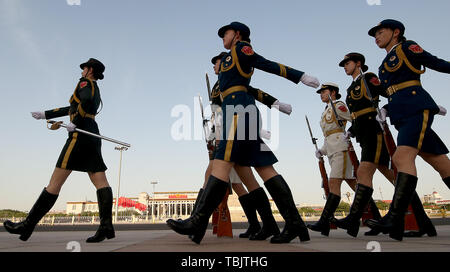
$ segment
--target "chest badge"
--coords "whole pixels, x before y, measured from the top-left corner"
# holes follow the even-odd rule
[[[355,89],[356,91],[360,90],[360,86],[356,86]]]
[[[390,59],[389,59],[391,62],[395,60],[396,58],[395,54],[393,57],[392,55]]]
[[[226,58],[226,62],[229,62],[231,60],[231,56],[229,56]]]

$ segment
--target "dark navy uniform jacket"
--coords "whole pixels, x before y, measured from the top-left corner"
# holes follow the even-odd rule
[[[223,139],[228,139],[220,141],[215,158],[221,160],[234,162],[240,165],[257,167],[271,165],[277,162],[277,158],[264,143],[259,135],[259,121],[257,121],[256,128],[250,120],[250,115],[239,109],[240,107],[245,109],[252,108],[247,106],[255,105],[255,98],[248,92],[251,77],[255,68],[284,77],[296,83],[299,83],[301,76],[305,73],[266,59],[254,52],[249,42],[238,42],[227,55],[222,58],[219,76],[219,88],[224,98],[222,105],[223,119]],[[234,106],[242,112],[235,112],[232,119],[227,121],[227,109],[229,105]],[[238,126],[244,122],[245,139],[239,139],[238,131],[243,131]],[[259,112],[256,107],[256,116],[259,116]]]
[[[97,83],[86,78],[81,78],[78,83],[69,101],[70,106],[45,111],[46,119],[50,119],[70,115],[70,120],[78,128],[97,134],[99,134],[98,126],[95,120],[95,116],[101,102],[100,93]],[[75,132],[69,132],[69,136],[61,152],[55,167],[65,169],[86,172],[104,172],[107,168],[103,160],[101,152],[101,140],[95,137],[73,131]]]
[[[304,72],[296,70],[284,65],[268,60],[254,52],[250,43],[243,41],[236,44],[229,53],[222,58],[220,74],[219,75],[219,87],[222,92],[231,87],[240,85],[245,86],[249,85],[254,68],[258,69],[287,78],[297,84],[304,73]]]
[[[440,59],[424,50],[414,41],[404,41],[392,49],[387,55],[379,68],[379,76],[382,86],[388,91],[390,86],[416,80],[420,82],[420,75],[425,71],[425,67],[422,71],[421,66],[427,67],[440,72],[450,73],[450,62]],[[435,114],[439,112],[439,108],[431,96],[422,86],[418,85],[401,89],[389,96],[388,110],[391,122],[394,125],[402,119],[424,111],[429,109],[431,114]]]
[[[375,74],[369,72],[364,74],[364,78],[368,86],[364,85],[361,75],[355,80],[352,83],[347,90],[346,103],[352,115],[352,126],[348,129],[356,138],[359,142],[361,135],[366,134],[368,129],[373,133],[377,133],[381,131],[381,129],[376,120],[375,117],[377,113],[375,107],[378,106],[379,96],[386,96],[384,91],[378,78]],[[369,89],[371,95],[374,102],[370,100],[367,89]]]
[[[247,91],[247,93],[254,97],[255,99],[270,108],[277,99],[271,95],[259,89],[253,88],[252,86],[248,86]],[[217,81],[213,87],[211,92],[212,104],[215,104],[221,107],[222,103],[221,95],[219,87],[219,82]]]
[[[99,134],[98,127],[95,121],[95,117],[101,101],[100,92],[96,82],[83,77],[79,81],[69,101],[70,105],[71,106],[45,111],[46,119],[50,119],[70,115],[70,121],[78,128]]]

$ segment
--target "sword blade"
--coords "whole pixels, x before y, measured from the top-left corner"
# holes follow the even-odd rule
[[[75,131],[88,135],[105,140],[121,145],[122,145],[129,148],[131,145],[127,143],[116,140],[112,138],[107,137],[102,135],[97,134],[84,130],[77,128],[75,128]],[[59,126],[66,128],[67,128],[67,125],[63,123]],[[51,124],[56,123],[56,121],[46,121]]]

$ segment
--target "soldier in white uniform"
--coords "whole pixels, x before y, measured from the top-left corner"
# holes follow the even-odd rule
[[[329,180],[329,185],[330,191],[324,208],[321,217],[317,223],[307,225],[312,231],[320,231],[322,235],[329,236],[330,226],[329,221],[332,217],[340,202],[340,187],[344,179],[354,191],[356,187],[356,179],[353,174],[353,166],[348,151],[348,142],[345,136],[344,136],[346,121],[351,121],[351,115],[345,103],[341,101],[337,101],[340,97],[338,84],[330,83],[323,83],[317,92],[321,97],[322,102],[327,104],[321,118],[320,124],[324,137],[324,144],[316,153],[316,157],[319,158],[327,155],[331,169]],[[335,106],[339,118],[336,117],[329,101],[329,94],[333,100],[332,102]],[[338,120],[343,120],[341,127]]]

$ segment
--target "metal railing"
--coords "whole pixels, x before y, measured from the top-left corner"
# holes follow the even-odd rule
[[[80,225],[99,224],[100,220],[99,216],[56,216],[48,215],[41,219],[38,225]],[[137,224],[142,223],[146,224],[153,223],[164,223],[168,218],[179,219],[177,218],[185,219],[189,217],[189,215],[180,215],[164,216],[152,218],[152,215],[142,215],[138,216],[136,215],[118,216],[117,221],[113,214],[113,222],[116,224]],[[321,213],[306,213],[300,212],[300,214],[305,221],[312,221],[316,220],[320,217]],[[445,214],[438,212],[427,213],[430,218],[441,218],[450,217],[450,210]],[[10,218],[0,218],[0,224],[7,220],[11,220],[13,222],[19,222],[24,220],[24,217],[14,217]],[[342,218],[348,215],[344,212],[336,212],[334,217]],[[276,220],[283,220],[280,214],[276,213],[274,215]],[[382,216],[388,211],[380,211]],[[244,215],[242,221],[246,221],[245,216]]]

